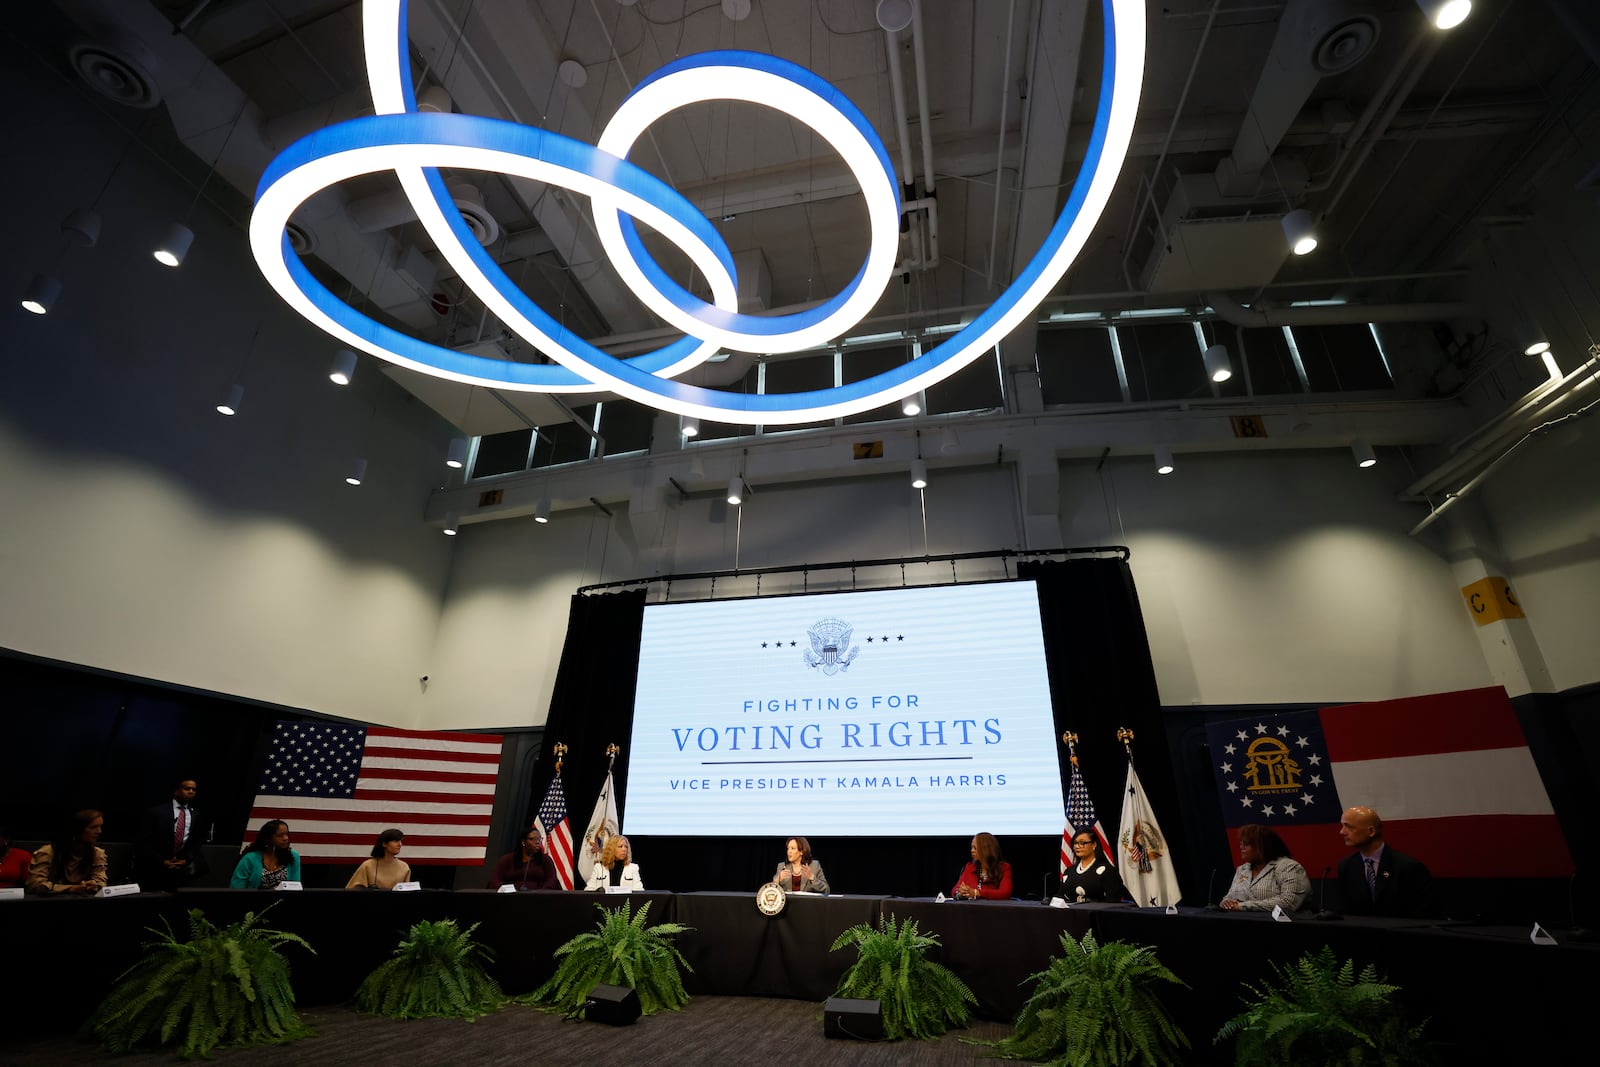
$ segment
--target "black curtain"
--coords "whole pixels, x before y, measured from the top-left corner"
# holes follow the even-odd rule
[[[1167,839],[1176,871],[1186,886],[1193,884],[1179,799],[1148,640],[1131,569],[1124,559],[1087,558],[1058,561],[1025,561],[1018,565],[1018,578],[1036,581],[1057,735],[1069,730],[1079,735],[1078,752],[1083,779],[1108,837],[1116,837],[1124,798],[1127,768],[1125,752],[1116,737],[1119,726],[1134,731],[1133,758],[1151,807]]]
[[[562,780],[575,840],[583,834],[606,773],[606,746],[615,743],[622,749],[614,766],[618,812],[625,815],[626,781],[643,616],[647,593],[641,589],[608,594],[572,596],[567,632],[557,673],[528,807],[517,834],[532,823],[555,772],[554,744],[563,742],[569,749],[562,771]]]

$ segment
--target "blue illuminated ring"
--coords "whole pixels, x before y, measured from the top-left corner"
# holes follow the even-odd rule
[[[417,113],[406,48],[405,0],[367,0],[363,10],[367,61],[377,116],[338,124],[298,142],[274,160],[260,182],[250,232],[253,251],[267,281],[302,315],[349,346],[430,375],[494,388],[549,392],[609,391],[659,409],[725,423],[780,425],[825,420],[878,408],[941,381],[995,346],[1045,299],[1079,253],[1109,198],[1127,152],[1139,98],[1145,38],[1144,0],[1104,0],[1105,55],[1099,104],[1084,163],[1063,210],[1038,251],[994,304],[934,349],[889,371],[834,389],[776,395],[731,394],[669,380],[707,358],[732,334],[743,335],[739,350],[769,352],[833,315],[830,337],[844,333],[840,309],[863,302],[883,264],[869,259],[850,286],[821,307],[796,316],[757,318],[737,315],[736,278],[730,253],[712,226],[668,186],[616,155],[549,132],[482,117]],[[290,216],[309,196],[341,179],[393,169],[425,228],[462,279],[508,327],[563,366],[510,363],[456,352],[409,337],[355,312],[314,280],[293,253],[284,234]],[[646,355],[620,361],[569,332],[516,288],[472,236],[445,189],[437,166],[514,173],[590,195],[609,256],[640,297],[691,335]],[[770,56],[727,52],[692,56],[668,65],[637,87],[617,114],[629,113],[631,100],[732,67],[792,83],[796,92],[823,99],[838,116],[836,128],[864,136],[883,169],[883,177],[860,177],[875,226],[882,212],[873,199],[895,183],[883,145],[851,105],[809,72]],[[631,220],[618,220],[617,211],[645,222],[685,252],[710,283],[713,303],[706,305],[669,280],[644,251]],[[639,129],[613,135],[608,125],[600,144],[631,143]]]

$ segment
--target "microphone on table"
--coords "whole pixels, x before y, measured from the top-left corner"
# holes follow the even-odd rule
[[[1338,913],[1327,910],[1325,904],[1326,884],[1332,869],[1331,865],[1325,865],[1320,882],[1318,910],[1314,917],[1319,920],[1340,920],[1344,917]]]
[[[1212,867],[1208,881],[1208,890],[1206,898],[1207,902],[1204,906],[1203,910],[1208,911],[1218,911],[1222,910],[1219,904],[1215,902],[1214,893],[1214,883],[1217,867]]]

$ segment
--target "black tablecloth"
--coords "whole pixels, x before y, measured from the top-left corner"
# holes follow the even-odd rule
[[[828,951],[841,932],[858,923],[875,923],[882,897],[844,895],[817,897],[791,894],[783,911],[770,918],[757,911],[754,894],[690,893],[675,896],[674,920],[695,928],[680,939],[680,948],[695,971],[684,979],[689,992],[725,995],[783,996],[822,1000],[833,992],[842,973],[855,958],[852,950]]]

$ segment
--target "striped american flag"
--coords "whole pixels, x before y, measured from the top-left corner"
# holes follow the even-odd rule
[[[268,820],[281,819],[289,824],[292,846],[307,864],[350,863],[366,859],[381,830],[395,826],[406,833],[403,858],[410,865],[472,865],[484,861],[502,741],[499,735],[409,731],[338,724],[282,721],[277,722],[244,835],[246,845],[254,841],[257,829]]]
[[[544,842],[544,850],[554,866],[563,889],[574,890],[573,840],[563,787],[558,773],[552,780],[537,814],[535,824]]]
[[[1070,865],[1076,862],[1071,849],[1072,838],[1080,831],[1091,830],[1097,840],[1101,852],[1108,862],[1115,866],[1115,852],[1110,846],[1101,824],[1097,817],[1077,764],[1075,757],[1072,761],[1067,803],[1066,822],[1063,834],[1060,858],[1060,872],[1064,877]]]

